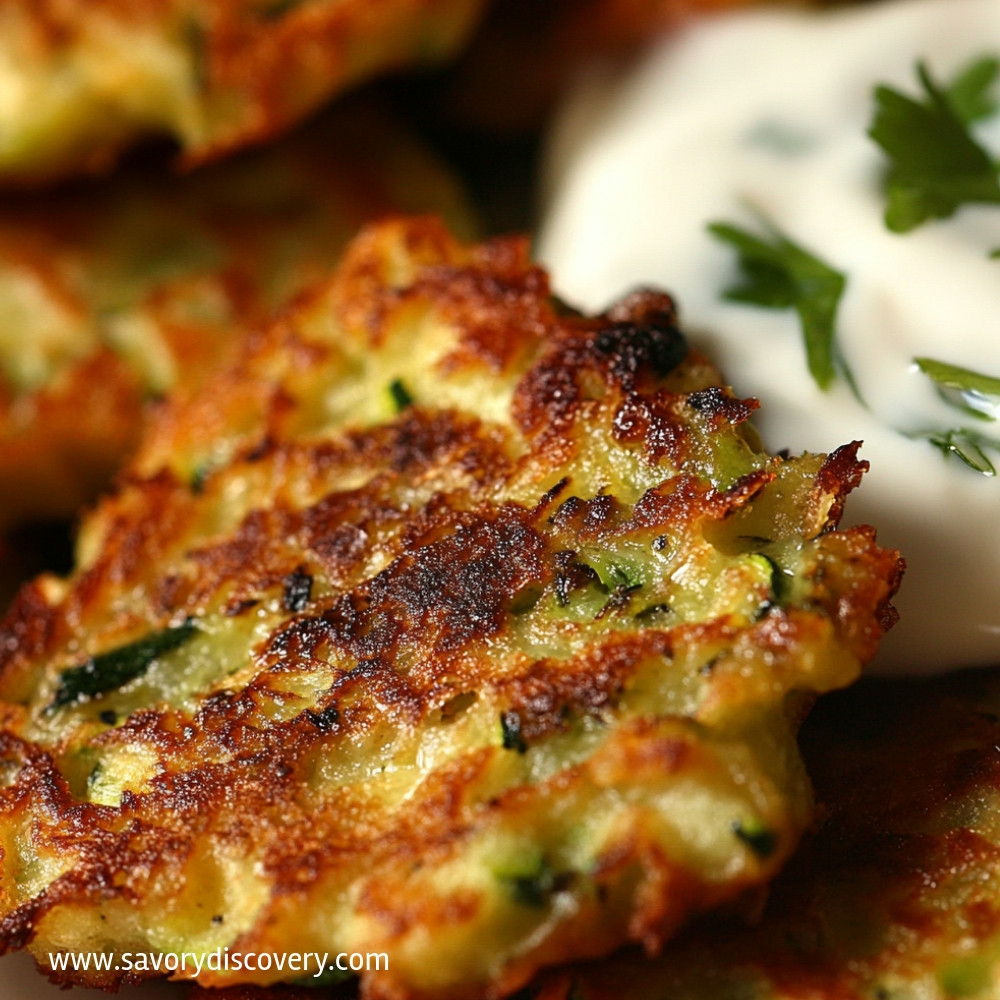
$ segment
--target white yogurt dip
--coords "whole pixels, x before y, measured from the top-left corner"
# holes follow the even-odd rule
[[[575,304],[597,310],[638,284],[655,284],[675,293],[689,337],[713,355],[738,393],[761,397],[757,423],[770,449],[826,451],[857,438],[872,469],[848,506],[849,521],[875,523],[881,543],[901,549],[909,566],[897,602],[902,620],[884,641],[874,671],[927,673],[971,665],[1000,664],[1000,477],[986,478],[929,444],[900,433],[965,425],[1000,440],[1000,423],[975,422],[945,404],[912,360],[922,355],[1000,378],[1000,261],[988,256],[1000,243],[1000,205],[963,206],[949,219],[930,222],[906,234],[891,233],[883,223],[885,154],[866,134],[875,110],[874,86],[881,82],[917,99],[923,92],[914,69],[919,59],[944,83],[983,54],[1000,56],[1000,0],[906,0],[822,13],[762,9],[700,21],[663,41],[626,72],[596,69],[577,85],[553,132],[545,177],[549,196],[538,248],[559,292]],[[870,409],[857,402],[843,379],[823,393],[807,373],[801,329],[795,313],[723,301],[722,293],[741,279],[735,250],[707,234],[706,223],[723,220],[759,234],[760,217],[847,277],[838,315],[836,339]],[[972,126],[977,140],[1000,160],[999,114]],[[986,452],[999,469],[1000,453]]]

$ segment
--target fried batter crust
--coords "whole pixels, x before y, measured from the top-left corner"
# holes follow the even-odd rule
[[[812,818],[811,796],[793,734],[813,694],[852,682],[888,622],[902,561],[876,544],[872,528],[835,529],[844,496],[863,471],[853,444],[828,457],[768,458],[746,421],[757,403],[734,398],[708,360],[687,348],[668,296],[639,292],[599,317],[580,317],[556,301],[520,239],[463,248],[432,220],[387,223],[360,236],[334,278],[247,347],[241,360],[194,398],[168,408],[115,492],[84,522],[75,574],[26,587],[0,631],[0,736],[8,781],[0,796],[0,933],[7,948],[125,951],[308,951],[385,952],[389,968],[363,974],[362,991],[370,999],[504,997],[544,966],[635,942],[655,951],[692,914],[740,896],[773,877]],[[203,972],[202,985],[280,981],[271,973]],[[89,972],[52,977],[109,986],[142,974]]]

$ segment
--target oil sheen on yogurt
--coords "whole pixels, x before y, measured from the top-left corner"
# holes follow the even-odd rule
[[[1000,261],[989,254],[1000,245],[1000,205],[968,205],[905,234],[890,233],[883,222],[885,155],[867,134],[875,110],[874,87],[881,82],[916,99],[923,95],[915,64],[923,60],[934,79],[945,83],[981,56],[1000,56],[1000,0],[892,0],[825,13],[763,9],[706,19],[672,35],[626,69],[596,68],[577,84],[553,129],[547,166],[548,201],[538,250],[562,296],[596,310],[639,284],[655,284],[676,294],[687,334],[715,358],[738,393],[763,400],[756,421],[770,449],[826,451],[856,439],[872,468],[848,505],[849,521],[875,523],[881,543],[901,549],[909,566],[896,602],[902,620],[886,638],[873,669],[898,673],[927,673],[965,666],[1000,664],[1000,477],[983,476],[927,442],[902,433],[969,425],[970,420],[947,404],[912,359],[924,356],[1000,378]],[[721,294],[740,280],[736,252],[707,233],[708,222],[724,221],[759,234],[761,218],[847,277],[836,325],[837,342],[867,407],[860,404],[842,378],[822,392],[807,373],[801,329],[795,314],[724,301]],[[999,113],[973,126],[976,140],[1000,160]],[[1000,440],[1000,423],[977,422],[982,433]],[[986,452],[999,469],[1000,453]]]

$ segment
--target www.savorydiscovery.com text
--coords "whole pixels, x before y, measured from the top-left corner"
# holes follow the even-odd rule
[[[217,972],[276,972],[317,978],[338,973],[348,975],[365,971],[381,971],[389,969],[387,953],[330,952],[242,952],[219,948],[212,952],[155,953],[127,952],[117,954],[93,952],[55,952],[47,955],[52,971],[145,973],[198,976],[204,971]]]

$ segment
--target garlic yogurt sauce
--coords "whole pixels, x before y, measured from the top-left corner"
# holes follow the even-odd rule
[[[931,445],[900,433],[969,426],[1000,441],[1000,424],[973,420],[942,401],[933,383],[912,364],[920,356],[1000,377],[1000,260],[988,256],[1000,243],[1000,205],[964,205],[949,219],[931,221],[905,234],[892,233],[883,224],[885,154],[866,133],[875,112],[874,87],[882,82],[917,100],[925,94],[915,71],[919,59],[943,85],[982,55],[1000,56],[1000,0],[887,0],[828,13],[764,9],[704,19],[667,38],[625,71],[595,68],[576,85],[552,133],[545,181],[549,192],[538,249],[561,295],[587,309],[598,309],[638,284],[657,284],[677,295],[683,326],[696,344],[711,353],[739,393],[762,398],[757,421],[769,449],[827,451],[857,438],[872,468],[847,507],[850,521],[875,523],[881,543],[900,548],[909,565],[896,601],[902,619],[885,639],[873,671],[929,674],[963,666],[1000,664],[1000,475],[989,479]],[[861,406],[842,377],[824,393],[808,375],[799,320],[793,311],[765,309],[722,300],[723,291],[740,282],[737,253],[705,230],[719,220],[761,235],[761,219],[847,277],[835,324],[837,343],[869,408]],[[978,142],[1000,160],[1000,113],[971,128]],[[986,452],[999,472],[1000,452]]]

